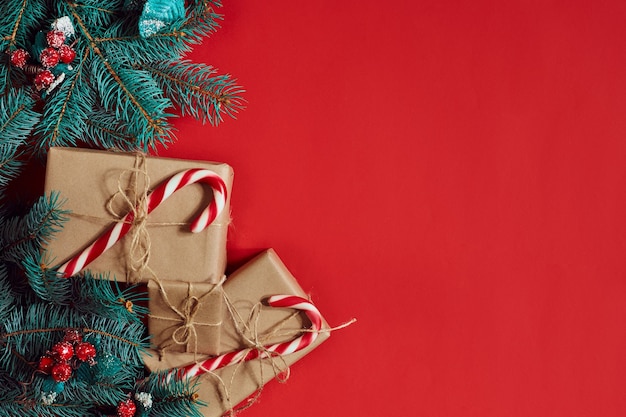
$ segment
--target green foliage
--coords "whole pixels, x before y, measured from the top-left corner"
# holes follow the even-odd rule
[[[34,100],[26,94],[25,90],[16,90],[0,97],[0,143],[5,144],[19,144],[25,141],[35,125],[39,120],[39,114],[33,111],[34,104]]]
[[[127,310],[122,300],[140,300],[146,297],[134,288],[121,291],[114,283],[88,276],[62,280],[70,283],[67,296],[74,301],[69,305],[58,305],[42,300],[26,303],[20,302],[20,296],[7,297],[12,302],[0,301],[0,378],[7,390],[0,390],[0,415],[75,416],[95,416],[113,414],[117,404],[135,393],[147,393],[154,402],[154,409],[150,411],[150,416],[201,416],[197,409],[200,404],[194,401],[194,383],[190,381],[168,380],[161,374],[145,375],[141,355],[148,345],[145,327],[137,315],[141,309]],[[77,329],[83,336],[83,341],[91,343],[95,347],[97,354],[94,363],[76,363],[72,376],[68,381],[60,383],[36,369],[39,359],[64,337],[69,329]],[[0,289],[7,290],[6,295],[12,294],[6,279],[6,269],[2,266],[0,270]],[[42,398],[56,391],[53,403],[46,404]],[[90,300],[100,300],[86,307],[81,304]]]
[[[39,120],[39,115],[33,111],[34,101],[22,90],[17,90],[0,97],[0,199],[3,191],[10,181],[18,176],[22,164],[20,160],[21,153],[20,147],[25,144],[28,136],[36,124]]]
[[[170,119],[178,114],[193,117],[204,123],[218,124],[227,116],[233,117],[243,104],[242,90],[229,75],[220,75],[210,66],[191,62],[183,56],[218,28],[220,1],[186,0],[185,17],[168,22],[156,33],[147,37],[140,36],[138,26],[143,4],[141,0],[7,0],[0,3],[0,181],[0,316],[0,416],[67,417],[112,416],[119,402],[137,395],[150,398],[152,405],[148,410],[138,401],[138,416],[167,417],[175,416],[202,417],[195,396],[195,380],[183,380],[161,373],[150,374],[145,371],[141,355],[148,346],[149,335],[141,319],[146,313],[146,295],[136,287],[123,287],[105,275],[93,275],[87,271],[71,279],[60,278],[52,266],[59,260],[47,259],[45,247],[68,218],[58,194],[40,197],[28,210],[18,210],[16,201],[5,201],[7,187],[21,172],[23,165],[36,155],[44,155],[51,146],[80,146],[146,151],[174,140]],[[73,357],[71,379],[61,383],[38,368],[39,362],[70,330],[77,330],[97,351],[95,361],[82,362]],[[66,42],[77,54],[71,64],[60,64],[51,69],[56,79],[52,86],[36,88],[34,77],[44,69],[38,54],[46,47],[45,35],[56,20],[63,17],[71,23]],[[20,48],[31,54],[24,67],[11,64],[10,54]]]
[[[45,268],[45,263],[40,253],[26,255],[22,262],[22,266],[29,284],[35,295],[43,300],[56,304],[63,305],[69,305],[72,300],[70,288],[71,288],[71,281],[57,276],[56,270]]]
[[[183,115],[190,115],[197,119],[216,125],[222,120],[224,114],[234,117],[234,113],[242,107],[242,101],[240,97],[242,91],[230,77],[226,75],[216,76],[213,68],[204,64],[196,64],[185,60],[178,62],[164,61],[135,65],[137,67],[146,71],[153,77],[168,97],[172,97],[174,103],[180,110]]]
[[[196,380],[183,380],[174,375],[170,375],[165,371],[156,372],[140,382],[137,387],[137,392],[151,392],[153,399],[153,406],[150,415],[152,417],[166,417],[173,416],[196,417],[202,417],[203,414],[199,411],[199,408],[206,405],[196,399],[194,395]]]
[[[79,2],[64,0],[11,0],[1,6],[0,31],[2,50],[10,52],[20,48],[30,51],[32,56],[25,70],[12,66],[6,53],[0,60],[0,91],[9,91],[14,101],[30,110],[28,122],[22,122],[22,128],[28,133],[32,131],[34,136],[26,151],[27,155],[44,153],[52,146],[75,146],[79,144],[96,147],[146,151],[175,140],[170,121],[176,106],[183,115],[190,115],[201,121],[216,124],[223,120],[223,115],[233,116],[242,105],[242,90],[229,75],[216,76],[210,66],[192,64],[183,57],[191,48],[217,29],[220,17],[215,10],[222,5],[217,1],[188,1],[184,18],[169,22],[158,32],[146,38],[140,36],[138,26],[142,8],[129,8],[124,0],[87,0]],[[50,31],[52,21],[67,16],[75,33],[65,42],[76,51],[76,59],[68,66],[63,64],[51,69],[59,79],[58,84],[36,92],[33,83],[34,73],[43,69],[38,57],[42,45],[35,47],[35,38],[42,42],[43,33]],[[31,96],[37,97],[39,113],[33,113]]]
[[[137,287],[133,286],[122,290],[116,281],[109,281],[107,276],[98,276],[94,277],[89,271],[85,271],[81,280],[73,280],[72,300],[74,300],[75,308],[84,313],[99,314],[97,315],[124,322],[130,322],[137,321],[148,312],[146,308],[142,306],[147,300],[144,295],[138,293]]]
[[[47,11],[47,2],[39,0],[4,0],[0,7],[0,33],[4,34],[1,44],[3,51],[8,47],[12,49],[17,45],[25,45],[46,17]]]
[[[93,110],[89,107],[95,100],[95,91],[87,84],[88,78],[84,76],[85,66],[85,61],[81,60],[76,66],[74,72],[67,76],[57,89],[54,95],[54,99],[46,100],[43,106],[43,113],[41,117],[41,123],[37,124],[34,132],[41,146],[49,147],[56,145],[75,145],[83,139],[86,128],[86,122]]]
[[[9,279],[8,271],[6,265],[0,263],[0,292],[3,296],[0,299],[0,322],[3,322],[9,319],[9,315],[13,309],[16,302],[11,286]]]
[[[61,228],[67,213],[60,209],[61,204],[58,194],[54,193],[49,196],[40,198],[33,206],[29,213],[22,217],[0,218],[0,261],[9,262],[20,264],[22,260],[39,252],[41,247],[47,243],[49,238],[53,233]]]

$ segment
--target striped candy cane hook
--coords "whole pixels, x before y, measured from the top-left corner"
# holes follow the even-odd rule
[[[271,307],[286,308],[291,308],[304,312],[311,322],[310,330],[290,341],[265,346],[261,349],[244,349],[228,353],[214,357],[199,363],[195,363],[176,370],[167,375],[168,381],[172,376],[176,375],[181,379],[185,379],[200,375],[231,365],[256,359],[262,359],[277,355],[284,355],[296,352],[305,348],[313,343],[317,337],[318,333],[322,326],[322,317],[318,309],[310,302],[304,298],[292,295],[277,295],[270,297],[267,301]]]
[[[208,185],[212,188],[214,198],[204,210],[191,222],[191,233],[199,233],[210,225],[224,209],[227,198],[227,189],[223,180],[216,173],[205,169],[195,168],[180,172],[157,186],[153,191],[148,194],[145,202],[147,215],[151,212],[168,198],[183,187],[195,183],[203,183]],[[118,222],[99,237],[90,245],[74,257],[58,268],[57,272],[60,277],[68,278],[83,270],[90,263],[124,237],[132,227],[135,214],[131,210],[122,220]]]

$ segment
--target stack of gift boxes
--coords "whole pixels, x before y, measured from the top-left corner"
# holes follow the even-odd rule
[[[234,172],[227,164],[152,157],[137,154],[69,148],[53,148],[49,151],[46,178],[46,192],[58,192],[65,201],[64,208],[71,212],[70,219],[47,248],[49,258],[61,262],[73,257],[105,232],[133,206],[141,205],[148,191],[182,171],[194,168],[209,170],[218,175],[226,186],[225,205],[208,227],[199,233],[190,233],[189,222],[215,198],[206,185],[196,183],[179,189],[141,220],[143,224],[133,225],[142,232],[131,231],[86,266],[92,272],[120,281],[147,284],[149,299],[147,325],[153,349],[147,351],[144,360],[148,370],[181,369],[221,354],[289,341],[311,325],[306,316],[289,309],[270,308],[262,303],[267,297],[278,294],[294,295],[306,298],[305,293],[274,251],[270,249],[260,254],[229,276],[225,278],[227,232],[230,219],[229,201]],[[205,416],[220,416],[242,406],[270,380],[277,377],[291,365],[328,338],[329,332],[321,331],[309,346],[292,353],[225,366],[199,376],[198,399],[208,405],[202,409]],[[329,328],[322,318],[322,329]]]

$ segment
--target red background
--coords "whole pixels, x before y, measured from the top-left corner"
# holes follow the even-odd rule
[[[160,155],[229,162],[236,172],[232,201],[234,224],[228,245],[233,264],[266,247],[274,247],[329,320],[335,326],[355,316],[359,323],[334,334],[329,341],[294,366],[288,384],[269,383],[258,404],[243,413],[247,416],[388,416],[392,415],[506,417],[527,416],[625,416],[626,218],[626,76],[626,5],[621,1],[485,1],[327,1],[225,1],[223,27],[194,51],[192,58],[233,74],[246,89],[247,109],[215,129],[188,118],[177,122],[179,141]]]

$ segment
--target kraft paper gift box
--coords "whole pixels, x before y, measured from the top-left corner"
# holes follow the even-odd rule
[[[283,371],[312,351],[329,337],[329,332],[322,331],[311,345],[297,352],[270,359],[254,360],[235,365],[228,366],[200,376],[197,389],[198,399],[208,405],[200,409],[205,417],[217,417],[246,405],[245,399],[255,398],[255,394],[263,385],[277,376],[274,366]],[[232,274],[223,286],[223,290],[237,312],[237,316],[247,320],[251,311],[258,303],[272,295],[285,294],[296,295],[307,298],[305,293],[274,251],[270,249],[259,255]],[[264,345],[290,340],[299,335],[302,329],[309,327],[310,323],[302,313],[294,314],[294,310],[263,306],[259,311],[258,322],[254,316],[249,320],[258,324],[257,332]],[[194,362],[200,362],[208,358],[187,353],[167,354],[160,358],[157,352],[149,351],[144,358],[146,366],[150,371],[179,368]],[[234,319],[225,307],[221,337],[221,353],[242,349],[248,346],[236,328]],[[328,329],[328,324],[323,320],[322,330]],[[272,334],[269,338],[263,337]]]
[[[151,281],[147,284],[149,300],[148,330],[151,336],[151,344],[165,353],[174,352],[186,352],[204,354],[215,354],[219,353],[220,337],[220,328],[222,321],[222,296],[220,284],[198,283],[159,280],[161,281]]]
[[[54,147],[49,150],[46,174],[45,193],[57,191],[65,202],[63,209],[72,211],[69,220],[46,248],[51,265],[61,265],[89,245],[131,209],[119,192],[120,188],[132,200],[135,196],[152,189],[175,174],[190,168],[205,168],[219,175],[226,184],[229,197],[233,178],[233,171],[228,164],[153,157],[146,156],[144,161],[138,154]],[[199,233],[191,233],[189,223],[213,200],[213,193],[206,184],[195,183],[181,188],[148,215],[145,230],[149,238],[149,261],[140,277],[133,270],[133,260],[138,257],[130,253],[133,230],[85,268],[96,273],[110,273],[110,279],[126,282],[144,282],[155,275],[161,279],[200,282],[218,283],[223,275],[226,263],[226,241],[229,218],[229,198],[223,211],[208,228]],[[108,200],[112,202],[111,207],[107,207]],[[120,216],[115,218],[116,211]]]

